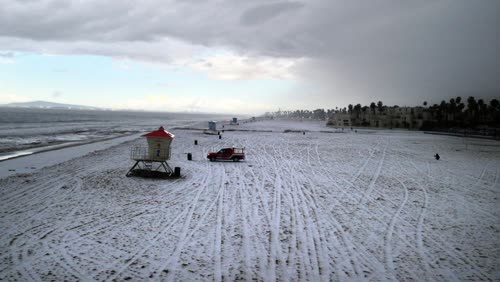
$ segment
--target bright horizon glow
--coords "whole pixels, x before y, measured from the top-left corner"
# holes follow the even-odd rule
[[[0,104],[43,100],[58,103],[73,104],[119,110],[140,110],[151,111],[225,113],[259,114],[276,109],[273,105],[280,102],[279,96],[284,96],[297,84],[287,70],[294,62],[265,59],[251,61],[247,58],[221,52],[179,64],[159,64],[91,55],[48,55],[33,53],[19,53],[0,64]]]

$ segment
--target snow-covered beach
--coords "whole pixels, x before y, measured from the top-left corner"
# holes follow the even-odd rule
[[[144,280],[219,281],[250,280],[279,281],[412,280],[442,281],[499,279],[500,239],[499,201],[500,187],[500,142],[431,135],[420,132],[381,130],[362,130],[333,133],[335,129],[326,127],[323,122],[267,120],[241,124],[235,128],[249,131],[224,131],[221,138],[194,130],[171,129],[176,136],[173,142],[171,166],[181,166],[183,178],[176,180],[159,180],[124,177],[133,163],[129,158],[129,147],[146,142],[141,138],[89,149],[90,153],[49,166],[0,178],[0,280],[40,280],[137,281]],[[247,159],[243,162],[208,162],[205,157],[207,151],[233,145],[246,147]],[[7,172],[11,166],[30,167],[19,159],[0,162],[0,169]],[[29,157],[57,157],[57,150]],[[193,161],[187,161],[185,153],[193,153]],[[441,154],[441,161],[433,158],[435,153]]]

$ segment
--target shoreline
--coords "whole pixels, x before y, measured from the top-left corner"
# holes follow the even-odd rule
[[[107,139],[79,145],[72,144],[73,146],[48,150],[27,155],[20,156],[2,161],[0,161],[0,180],[14,175],[28,173],[37,173],[37,171],[43,168],[56,165],[82,157],[90,153],[101,150],[105,150],[117,145],[138,139],[142,133],[140,133],[114,138],[109,138]]]
[[[71,142],[54,145],[45,146],[41,147],[34,147],[17,151],[12,151],[0,156],[0,162],[4,162],[6,161],[24,157],[41,153],[53,151],[68,148],[86,145],[101,142],[103,142],[119,138],[130,136],[135,134],[139,134],[139,132],[132,133],[100,139],[94,139],[86,141],[81,141]]]

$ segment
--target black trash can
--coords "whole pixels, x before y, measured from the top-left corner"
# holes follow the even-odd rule
[[[223,138],[221,137],[223,136],[219,135],[219,139]]]
[[[175,167],[174,170],[174,176],[179,177],[180,177],[181,169],[180,167]]]
[[[198,140],[194,140],[194,145],[198,145]]]
[[[191,153],[187,153],[187,160],[191,161],[192,159],[192,154]]]

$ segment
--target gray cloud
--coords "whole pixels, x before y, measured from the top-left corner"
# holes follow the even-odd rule
[[[262,23],[267,21],[283,13],[301,8],[305,5],[298,2],[278,2],[274,3],[262,5],[244,11],[240,19],[241,23],[245,25],[252,25]]]
[[[476,95],[500,96],[500,62],[497,54],[500,49],[499,20],[500,2],[495,0],[471,1],[463,0],[381,1],[327,1],[315,0],[300,2],[271,1],[231,1],[227,0],[201,1],[167,1],[145,0],[138,4],[128,1],[87,1],[77,2],[40,0],[19,2],[1,1],[0,10],[0,46],[10,51],[42,51],[85,54],[95,54],[152,61],[170,62],[179,50],[203,46],[224,48],[248,56],[265,56],[285,58],[306,58],[295,68],[298,76],[311,87],[299,90],[310,95],[312,90],[321,104],[356,102],[366,103],[372,100],[383,100],[388,103],[419,103],[423,100],[437,101],[442,98],[470,93]],[[185,43],[172,43],[172,40],[180,41]]]
[[[3,58],[7,59],[11,59],[15,57],[15,54],[12,52],[0,52],[0,57]]]

